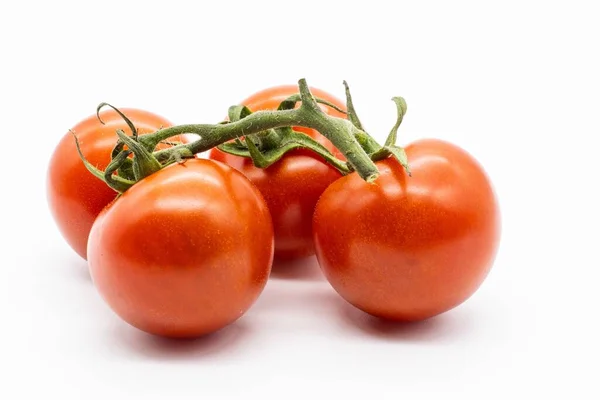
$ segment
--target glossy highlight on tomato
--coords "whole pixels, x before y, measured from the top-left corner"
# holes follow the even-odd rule
[[[241,317],[255,301],[265,286],[270,272],[273,258],[273,229],[268,209],[259,191],[239,172],[224,164],[208,160],[193,159],[181,164],[173,164],[138,182],[108,207],[102,211],[92,228],[88,245],[89,265],[94,284],[110,307],[128,323],[146,332],[167,337],[195,337],[216,331]]]
[[[314,230],[317,258],[326,277],[336,291],[345,299],[356,307],[375,316],[398,321],[423,320],[454,308],[471,296],[483,282],[491,267],[497,251],[501,228],[498,203],[490,181],[480,165],[469,153],[445,141],[431,139],[414,142],[405,148],[412,171],[410,178],[397,161],[390,159],[376,163],[382,175],[371,185],[353,173],[334,182],[322,195],[316,207],[314,218]]]
[[[263,169],[254,166],[251,159],[228,154],[215,148],[210,151],[209,157],[227,164],[239,170],[255,184],[264,196],[272,216],[275,234],[275,258],[280,261],[303,258],[314,254],[314,244],[312,234],[312,217],[317,200],[326,188],[342,175],[313,152],[304,149],[291,151],[275,164]],[[298,92],[298,87],[290,85],[270,88],[252,95],[242,102],[253,111],[277,109],[281,101]],[[323,144],[331,150],[335,149],[330,141],[313,129],[297,127],[295,129],[305,133]],[[342,101],[319,89],[311,88],[312,95],[331,102],[342,109],[346,109]],[[345,115],[329,107],[322,106],[323,111],[330,115],[345,118]]]
[[[83,258],[87,258],[86,248],[90,230],[95,219],[102,209],[116,197],[117,193],[87,170],[77,152],[74,138],[71,133],[66,133],[56,147],[49,163],[47,178],[47,198],[50,210],[61,233],[69,245]],[[130,133],[127,123],[113,109],[101,111],[101,117],[105,124],[101,123],[95,115],[90,116],[77,124],[72,129],[79,139],[83,154],[91,164],[103,170],[110,163],[112,150],[118,139],[115,132],[118,128]],[[136,109],[124,108],[120,110],[131,120],[138,130],[140,135],[150,133],[164,127],[168,127],[172,125],[167,119],[147,111]],[[182,140],[180,137],[172,140]]]

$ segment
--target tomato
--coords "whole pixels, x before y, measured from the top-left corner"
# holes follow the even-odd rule
[[[71,133],[67,133],[58,144],[50,160],[47,178],[47,196],[50,210],[61,233],[68,243],[81,257],[86,258],[86,249],[89,232],[96,217],[102,209],[116,197],[117,193],[91,174],[85,167],[76,150],[75,142]],[[110,161],[111,152],[118,139],[115,130],[122,129],[130,134],[130,130],[125,122],[113,109],[101,111],[101,118],[106,124],[102,125],[94,114],[72,127],[80,142],[83,154],[91,163],[101,169],[105,169]],[[164,127],[171,126],[170,122],[161,116],[142,110],[124,108],[120,110],[134,123],[140,134],[150,133]]]
[[[330,184],[341,177],[340,173],[335,169],[307,151],[294,151],[289,153],[279,161],[265,169],[255,167],[250,159],[226,154],[219,152],[211,152],[211,158],[225,162],[243,173],[259,190],[263,195],[268,206],[273,222],[275,235],[275,256],[278,261],[295,259],[305,257],[314,254],[314,245],[312,235],[312,217],[316,203],[323,192]]]
[[[317,258],[326,277],[333,287],[343,298],[356,307],[375,316],[393,320],[406,321],[422,320],[449,310],[462,303],[475,292],[488,274],[496,254],[500,235],[500,220],[498,204],[493,188],[483,169],[472,156],[455,145],[442,141],[431,139],[415,142],[405,148],[412,171],[412,178],[408,176],[396,160],[389,159],[377,163],[381,176],[372,184],[365,183],[355,172],[337,180],[322,195],[316,207],[313,224]]]
[[[89,266],[94,284],[110,307],[126,322],[146,332],[167,337],[195,337],[218,330],[242,316],[263,290],[270,272],[273,255],[273,232],[269,211],[259,191],[239,172],[222,163],[200,159],[192,159],[183,164],[173,164],[141,180],[100,213],[92,229],[88,245]]]
[[[275,259],[280,260],[291,260],[314,255],[314,245],[312,235],[312,217],[317,200],[322,193],[332,182],[341,177],[339,172],[313,153],[305,150],[296,150],[288,153],[280,160],[267,168],[256,168],[250,159],[227,154],[214,147],[208,156],[212,159],[221,161],[237,169],[247,176],[258,188],[264,196],[272,217],[275,234]],[[262,91],[241,102],[254,111],[277,108],[279,103],[291,95],[298,92],[298,88],[294,86],[280,86]],[[315,138],[333,150],[333,144],[313,129],[295,128]],[[343,103],[321,90],[312,88],[312,93],[343,108]],[[345,115],[325,106],[324,110],[334,116],[345,117]]]

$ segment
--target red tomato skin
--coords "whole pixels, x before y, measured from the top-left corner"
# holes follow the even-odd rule
[[[275,235],[275,257],[277,261],[286,261],[306,257],[314,254],[314,245],[312,231],[312,218],[317,201],[325,189],[333,182],[342,176],[337,170],[321,160],[311,152],[302,150],[293,151],[274,164],[265,169],[255,167],[250,159],[231,155],[217,150],[209,158],[223,162],[242,172],[259,190],[263,195],[272,217]]]
[[[272,216],[275,234],[275,258],[279,261],[287,261],[314,255],[314,245],[312,235],[312,217],[317,200],[324,190],[334,181],[342,177],[339,172],[313,153],[306,150],[293,151],[271,166],[265,169],[255,167],[250,159],[224,153],[214,147],[209,154],[209,158],[223,162],[239,170],[257,186],[265,198]],[[283,85],[266,89],[256,93],[241,102],[253,111],[277,109],[281,101],[298,92],[298,87],[293,85]],[[332,151],[337,150],[330,141],[313,129],[298,127],[293,128],[311,136]],[[330,94],[317,88],[311,88],[312,95],[331,102],[342,109],[346,109],[344,103]],[[323,111],[332,116],[346,119],[346,115],[321,104]]]
[[[95,219],[102,209],[116,197],[117,193],[100,180],[92,175],[85,167],[77,152],[74,139],[71,133],[67,133],[57,145],[50,159],[46,181],[47,197],[51,213],[62,235],[70,246],[83,258],[87,258],[86,250],[89,233]],[[106,125],[102,125],[95,115],[90,116],[71,128],[77,135],[83,153],[90,163],[104,170],[109,163],[112,150],[118,139],[115,131],[120,128],[129,133],[129,128],[120,116],[113,110],[103,110],[101,116]],[[143,110],[124,108],[120,110],[129,117],[142,135],[172,125],[165,118]]]
[[[414,321],[427,319],[456,307],[470,297],[481,286],[493,263],[498,247],[501,228],[499,207],[493,187],[483,169],[470,154],[456,146],[440,140],[430,139],[414,142],[405,148],[413,172],[410,178],[396,160],[390,159],[377,163],[381,175],[374,184],[368,184],[353,173],[333,183],[322,195],[316,207],[313,223],[317,257],[324,274],[335,290],[350,303],[369,314],[386,319],[401,321]]]
[[[264,288],[269,275],[273,258],[273,229],[268,209],[259,191],[239,172],[224,164],[208,160],[192,159],[182,165],[174,164],[140,181],[104,210],[100,214],[92,229],[88,246],[89,264],[92,278],[101,295],[113,310],[128,323],[148,333],[167,337],[190,338],[213,332],[233,322],[243,315],[255,301]]]

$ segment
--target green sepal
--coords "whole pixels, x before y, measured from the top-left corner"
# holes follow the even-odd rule
[[[290,110],[294,109],[297,103],[301,101],[301,96],[299,92],[290,96],[284,100],[280,103],[277,109],[278,111],[285,110]],[[315,101],[320,104],[323,104],[341,113],[346,114],[346,111],[338,107],[334,104],[326,100],[314,97]]]
[[[352,168],[348,163],[337,158],[324,146],[311,137],[303,133],[294,131],[291,135],[286,138],[286,143],[292,142],[299,144],[301,148],[307,148],[319,155],[329,164],[336,168],[340,173],[345,174],[351,172]]]
[[[124,130],[118,129],[117,134],[119,138],[130,150],[134,154],[133,165],[133,172],[136,182],[160,170],[162,166],[152,153],[150,152],[143,146],[131,137],[125,134]]]
[[[132,152],[128,150],[124,150],[115,157],[113,159],[104,172],[104,180],[109,186],[113,187],[117,185],[115,177],[119,177],[120,176],[115,174],[129,158],[128,157]]]
[[[379,161],[387,158],[391,156],[397,160],[403,167],[406,171],[409,176],[411,176],[411,172],[407,156],[405,151],[403,147],[393,145],[391,146],[385,146],[370,155],[372,161]]]
[[[254,165],[260,168],[266,168],[271,165],[279,159],[288,151],[298,146],[299,145],[293,144],[284,144],[276,148],[266,151],[264,155],[258,148],[254,142],[255,138],[251,137],[246,137],[246,141],[247,148]]]
[[[384,146],[393,146],[396,144],[397,136],[397,132],[402,122],[404,116],[407,110],[407,106],[405,100],[401,97],[395,97],[391,99],[395,102],[397,109],[397,118],[396,122],[387,138]]]
[[[250,154],[248,150],[247,146],[245,146],[241,140],[237,139],[236,141],[228,142],[222,144],[217,146],[219,150],[229,154],[246,157],[250,157]]]
[[[300,148],[308,148],[318,154],[327,162],[343,174],[351,172],[350,166],[345,162],[336,158],[327,148],[306,134],[299,132],[291,131],[290,133],[282,137],[282,142],[278,147],[262,151],[260,150],[255,142],[256,138],[253,135],[246,137],[245,144],[241,146],[233,142],[228,142],[217,146],[218,149],[229,154],[244,157],[251,158],[255,166],[261,168],[266,168],[278,161],[289,151]]]
[[[119,168],[117,172],[119,176],[132,181],[135,181],[135,178],[133,170],[133,161],[131,158],[127,158]]]
[[[230,121],[231,122],[235,122],[240,120],[246,117],[251,114],[252,114],[252,111],[247,107],[243,105],[235,105],[228,108],[228,117]]]
[[[129,127],[131,129],[132,133],[134,139],[137,140],[138,136],[138,132],[135,126],[131,120],[117,108],[108,103],[103,102],[99,104],[96,110],[96,115],[98,119],[104,126],[105,122],[101,119],[100,114],[100,110],[104,107],[106,106],[111,108],[120,115]]]
[[[411,170],[409,165],[407,156],[405,151],[404,148],[397,146],[393,145],[387,147],[389,151],[390,151],[392,155],[404,168],[409,176],[411,176]]]
[[[136,183],[117,175],[111,177],[110,181],[106,180],[104,171],[101,170],[93,165],[86,159],[81,150],[79,141],[76,135],[72,130],[71,132],[74,138],[76,146],[77,151],[79,156],[87,170],[94,176],[105,183],[110,187],[117,192],[122,193],[129,189],[129,188]]]
[[[353,103],[348,83],[344,79],[343,83],[345,88],[346,102],[347,110],[348,108],[347,116],[350,121],[354,126],[362,131],[365,131],[359,119],[355,109]]]

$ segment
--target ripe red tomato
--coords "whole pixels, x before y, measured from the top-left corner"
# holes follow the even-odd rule
[[[71,133],[67,133],[58,144],[50,160],[47,178],[47,195],[49,207],[61,233],[68,243],[81,257],[86,258],[86,249],[89,232],[96,217],[102,209],[116,197],[117,193],[91,174],[85,167],[76,150],[74,139]],[[111,152],[118,139],[115,130],[122,129],[129,134],[130,130],[124,120],[113,109],[101,111],[101,117],[105,124],[101,124],[95,115],[88,117],[74,126],[72,130],[76,133],[83,153],[90,163],[104,170],[110,161]],[[140,134],[146,134],[171,125],[169,121],[158,115],[142,110],[124,108],[120,110],[134,123]]]
[[[305,257],[314,254],[314,245],[312,235],[312,217],[316,203],[323,192],[330,184],[342,176],[338,171],[307,151],[294,151],[289,153],[279,161],[265,169],[255,167],[250,159],[225,154],[219,151],[211,153],[210,158],[222,161],[242,172],[259,190],[263,195],[268,206],[273,222],[275,235],[275,256],[277,260],[289,260]]]
[[[317,257],[325,275],[335,290],[347,301],[363,311],[382,318],[403,321],[422,320],[444,312],[462,303],[476,291],[490,270],[497,250],[500,233],[499,209],[493,188],[482,168],[473,157],[457,146],[438,140],[420,140],[408,146],[406,151],[413,175],[409,178],[397,161],[390,159],[377,163],[381,176],[372,184],[365,183],[355,172],[338,180],[321,195],[314,214],[314,233]]]
[[[314,245],[312,235],[312,217],[317,200],[322,193],[332,182],[341,177],[339,172],[310,151],[298,150],[287,153],[282,159],[267,168],[256,168],[250,159],[231,155],[214,148],[208,156],[212,159],[221,161],[241,171],[255,184],[264,196],[272,217],[275,234],[275,259],[280,260],[290,260],[305,257],[314,254]],[[298,91],[297,86],[280,86],[257,93],[241,102],[253,111],[272,109],[276,109],[281,101]],[[331,149],[335,148],[327,139],[312,129],[294,128],[307,134],[316,139]],[[343,103],[324,91],[312,88],[313,95],[329,101],[344,109]],[[322,107],[325,112],[344,118],[344,114],[327,107]]]
[[[259,191],[240,173],[227,165],[209,160],[194,159],[182,164],[174,164],[140,181],[100,213],[92,229],[88,245],[89,266],[93,280],[101,295],[115,312],[128,323],[146,332],[167,337],[194,337],[218,330],[242,316],[262,292],[269,275],[273,258],[273,230],[268,209]]]

